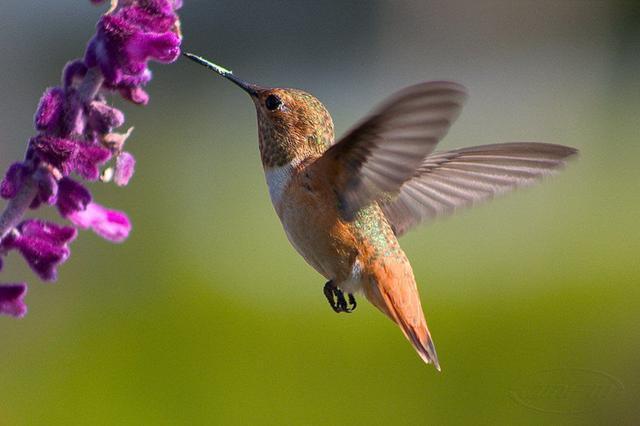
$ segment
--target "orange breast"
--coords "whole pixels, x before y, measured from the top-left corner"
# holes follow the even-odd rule
[[[292,175],[289,182],[275,206],[289,240],[306,261],[326,278],[340,281],[349,279],[356,257],[365,269],[385,259],[395,264],[402,264],[406,262],[406,258],[382,212],[376,204],[361,211],[352,222],[344,222],[339,216],[336,196],[325,173],[312,169],[297,168]]]
[[[348,276],[358,251],[353,233],[349,226],[339,219],[335,196],[326,181],[320,177],[311,175],[306,171],[302,170],[293,174],[290,181],[277,205],[275,206],[289,240],[296,249],[311,266],[328,279],[342,279]]]

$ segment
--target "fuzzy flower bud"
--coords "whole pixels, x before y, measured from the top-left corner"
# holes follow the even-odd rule
[[[27,313],[27,308],[23,300],[27,290],[26,284],[22,283],[16,284],[0,284],[0,314],[10,315],[16,317],[22,317]]]
[[[104,75],[106,84],[114,88],[125,89],[130,98],[137,103],[146,103],[145,97],[139,89],[140,84],[144,84],[150,77],[146,62],[151,59],[166,63],[177,60],[181,38],[178,29],[177,18],[174,11],[176,3],[168,0],[145,0],[143,1],[128,1],[112,13],[103,16],[97,26],[97,33],[88,46],[84,61],[88,67],[98,66]]]
[[[15,232],[6,236],[0,245],[3,250],[17,249],[23,256],[31,268],[45,281],[54,281],[57,277],[56,267],[68,258],[70,252],[67,244],[75,238],[77,232],[74,228],[57,225],[53,223],[36,220],[25,220],[17,227]]]
[[[61,215],[66,218],[71,214],[81,210],[85,210],[92,198],[90,192],[81,184],[67,177],[66,177],[59,180],[59,185],[57,201],[57,207]]]
[[[114,182],[119,186],[126,186],[133,175],[135,166],[135,159],[130,153],[126,152],[122,152],[116,160],[116,166],[114,176]]]
[[[83,177],[87,180],[94,181],[98,179],[100,175],[100,166],[106,162],[111,158],[111,153],[108,149],[96,144],[79,144],[79,148],[77,154],[73,160],[73,170]]]
[[[28,171],[26,166],[22,163],[13,163],[9,168],[6,173],[4,178],[0,184],[0,196],[5,199],[10,199],[14,197],[17,193],[22,183],[24,177]]]
[[[120,127],[124,122],[124,114],[119,110],[110,106],[103,102],[99,101],[95,101],[91,103],[89,111],[89,126],[96,132],[104,134],[111,132],[113,128]]]
[[[86,229],[91,228],[95,233],[104,238],[113,242],[123,242],[127,237],[131,229],[131,225],[127,216],[122,212],[108,209],[96,203],[89,203],[85,210],[74,212],[68,216],[72,223],[78,227]]]
[[[64,108],[65,96],[64,92],[61,88],[55,87],[46,90],[41,99],[34,119],[36,129],[47,132],[52,132],[56,130],[59,125],[64,112]]]

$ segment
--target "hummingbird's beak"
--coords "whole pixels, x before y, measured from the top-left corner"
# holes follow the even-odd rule
[[[209,61],[201,57],[191,53],[184,52],[183,55],[188,58],[195,62],[204,66],[212,70],[233,82],[235,84],[240,87],[252,96],[257,96],[256,86],[252,84],[246,82],[238,78],[233,75],[232,71],[228,70]]]

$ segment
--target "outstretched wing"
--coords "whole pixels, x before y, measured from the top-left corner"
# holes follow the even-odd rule
[[[381,201],[380,205],[395,232],[399,236],[423,221],[452,214],[456,209],[473,205],[522,186],[526,186],[534,183],[543,177],[554,173],[564,166],[568,158],[578,153],[574,148],[559,145],[540,143],[505,143],[465,148],[446,152],[435,153],[426,157],[412,178],[404,183],[397,197]]]
[[[337,193],[341,215],[345,220],[352,220],[356,212],[370,203],[386,196],[397,194],[402,184],[413,176],[424,159],[444,136],[452,123],[458,116],[466,97],[466,91],[460,84],[442,81],[422,83],[407,88],[395,94],[375,110],[327,151],[318,161],[317,166],[323,168],[333,179],[332,183]]]

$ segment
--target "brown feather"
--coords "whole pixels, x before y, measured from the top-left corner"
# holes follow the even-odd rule
[[[333,185],[338,196],[341,216],[350,221],[358,211],[383,196],[397,193],[404,182],[412,177],[426,155],[430,153],[447,132],[450,126],[459,114],[466,97],[465,88],[455,83],[442,81],[422,83],[407,88],[394,95],[375,110],[334,145],[320,158],[319,162],[333,162],[337,166],[328,168],[335,170]]]
[[[364,292],[367,299],[396,323],[424,362],[434,365],[439,372],[440,368],[434,345],[427,326],[415,281],[410,265],[407,261],[397,263],[379,262],[368,270],[374,275],[369,280],[368,284],[364,286]]]
[[[546,176],[552,175],[563,167],[568,159],[578,153],[574,148],[558,145],[539,143],[507,143],[472,147],[428,155],[412,178],[404,183],[396,197],[382,201],[380,205],[398,237],[423,221],[429,220],[448,215],[461,208],[471,206],[508,192],[516,188],[533,184]]]

